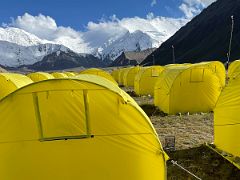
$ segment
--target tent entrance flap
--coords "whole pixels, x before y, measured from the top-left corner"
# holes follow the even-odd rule
[[[35,107],[35,112],[36,118],[39,128],[39,136],[40,141],[62,140],[71,139],[78,139],[91,137],[87,115],[88,108],[86,104],[87,102],[87,91],[83,90],[65,90],[63,91],[58,91],[50,92],[52,91],[37,92],[33,93],[33,99]]]
[[[204,69],[202,68],[194,68],[196,69],[191,69],[190,74],[190,83],[194,83],[203,82],[204,80]]]

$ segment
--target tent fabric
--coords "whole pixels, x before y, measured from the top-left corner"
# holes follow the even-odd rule
[[[136,94],[141,95],[154,95],[154,87],[156,82],[160,76],[160,75],[164,69],[162,66],[150,66],[148,67],[144,67],[139,71],[135,77],[134,82],[134,90]]]
[[[129,70],[124,73],[123,82],[124,86],[128,87],[132,87],[134,86],[134,82],[136,74],[140,71],[141,67],[140,66],[136,66],[136,67],[129,68]]]
[[[34,72],[36,73],[31,73],[27,75],[33,82],[36,82],[49,79],[54,79],[54,76],[48,73],[44,72]]]
[[[4,98],[4,97],[13,92],[19,88],[20,88],[29,84],[33,82],[31,79],[24,75],[13,73],[0,73],[0,85],[1,83],[0,90],[0,99]]]
[[[124,73],[127,69],[128,68],[123,68],[119,70],[118,77],[118,85],[123,85],[123,79]]]
[[[119,80],[118,84],[122,86],[124,86],[124,76],[126,72],[130,70],[131,67],[128,67],[120,69],[119,73],[118,82]]]
[[[65,73],[68,77],[72,77],[76,75],[74,72],[64,72],[64,75]]]
[[[88,74],[97,75],[101,77],[105,78],[110,81],[116,85],[117,85],[117,83],[111,75],[112,74],[110,74],[107,72],[103,70],[96,68],[89,68],[91,69],[87,69],[80,72],[79,74]]]
[[[239,76],[234,79],[228,83],[228,84],[224,89],[221,94],[214,110],[214,143],[218,149],[220,149],[235,156],[236,156],[240,157],[240,140],[239,136],[240,128],[240,118],[239,114],[240,104],[240,78]]]
[[[228,77],[230,80],[234,79],[238,77],[240,73],[240,60],[235,60],[237,61],[233,61],[230,65],[228,71]]]
[[[69,77],[65,74],[60,72],[54,72],[50,75],[54,76],[54,78],[66,78]]]
[[[73,78],[52,79],[31,84],[20,89],[9,95],[0,101],[0,132],[0,155],[1,159],[0,164],[0,179],[16,180],[35,179],[35,180],[50,179],[54,179],[63,180],[68,179],[75,180],[79,179],[90,180],[96,179],[115,180],[131,179],[144,180],[153,180],[166,179],[166,161],[168,157],[164,152],[155,130],[147,116],[130,96],[108,80],[94,75],[80,75]]]
[[[118,83],[119,79],[118,81],[120,69],[114,69],[111,73],[112,76],[117,83]]]
[[[154,104],[159,107],[159,109],[168,114],[184,113],[189,112],[189,113],[206,112],[212,111],[215,106],[219,96],[225,84],[225,68],[223,64],[219,62],[208,62],[206,63],[200,63],[192,65],[172,66],[165,69],[161,75],[155,86],[154,93]]]
[[[127,76],[128,72],[134,67],[129,67],[125,69],[122,75],[122,82],[123,86],[127,87]]]

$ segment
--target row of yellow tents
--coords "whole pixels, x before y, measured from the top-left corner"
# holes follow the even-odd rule
[[[175,64],[164,66],[132,67],[114,70],[112,74],[116,81],[121,85],[134,88],[134,90],[137,95],[149,95],[154,96],[154,104],[160,108],[164,112],[168,114],[184,113],[188,112],[192,113],[201,112],[207,112],[212,111],[222,90],[225,85],[225,79],[226,77],[225,68],[223,64],[217,61],[207,62],[193,64]]]
[[[71,77],[57,77],[53,79],[53,74],[37,73],[33,81],[33,74],[28,77],[20,74],[0,73],[0,93],[4,92],[0,99],[0,158],[0,178],[9,180],[42,179],[84,179],[88,180],[97,179],[137,179],[141,180],[156,179],[166,179],[166,162],[168,158],[163,149],[157,134],[148,117],[131,97],[117,86],[115,80],[106,72],[96,69],[91,69]],[[164,96],[168,104],[176,101],[176,94],[170,94],[176,90],[182,90],[183,95],[181,104],[185,106],[185,96],[190,96],[199,102],[202,98],[211,99],[205,91],[215,94],[222,92],[214,110],[214,144],[220,149],[236,157],[240,157],[238,135],[240,120],[238,113],[240,106],[240,80],[239,76],[240,70],[236,68],[240,63],[232,64],[229,70],[229,82],[225,89],[225,70],[222,64],[218,62],[212,62],[193,65],[169,65],[165,67],[148,67],[142,72],[142,66],[127,72],[136,76],[141,71],[140,76],[147,74],[144,78],[150,85],[154,84],[153,95],[160,90],[154,85],[160,82],[159,87],[164,90]],[[129,86],[134,86],[135,77],[128,81],[121,79],[121,83],[129,83]],[[234,65],[236,70],[231,73],[235,76],[231,76],[230,70]],[[41,79],[40,75],[45,74],[49,78]],[[119,76],[118,72],[113,71],[113,77]],[[193,90],[195,96],[191,95],[189,88]],[[175,108],[167,104],[170,110]],[[197,97],[202,94],[206,96]],[[205,92],[197,92],[201,90]]]
[[[51,78],[57,73],[50,74],[42,73],[29,74],[28,77],[20,74],[0,73],[0,91],[2,94],[0,100],[0,174],[0,179],[13,180],[26,180],[30,179],[41,180],[54,180],[52,179],[64,180],[68,179],[75,180],[81,179],[90,180],[96,179],[117,180],[129,179],[148,180],[149,178],[153,180],[166,179],[166,161],[168,157],[163,150],[161,143],[155,130],[148,117],[132,98],[117,86],[109,73],[98,70],[91,69],[84,73],[70,77],[60,77],[60,73],[55,79]]]
[[[74,72],[54,72],[50,74],[51,73],[41,72],[36,72],[25,75],[14,73],[0,73],[0,82],[1,86],[0,93],[0,99],[1,99],[15,90],[34,82],[38,82],[40,81],[58,78],[66,78],[73,77],[80,74],[88,74],[97,75],[101,77],[103,77],[112,82],[115,84],[117,84],[116,82],[110,74],[100,69],[94,68],[90,69],[87,69],[82,71],[78,73]]]
[[[27,76],[33,80],[35,82],[43,80],[51,79],[56,78],[64,78],[71,77],[75,76],[79,74],[88,74],[97,75],[105,78],[111,81],[116,84],[116,83],[112,76],[108,73],[100,69],[94,68],[89,69],[83,70],[77,73],[75,72],[54,72],[50,74],[45,72],[36,72],[28,74]]]
[[[231,63],[227,72],[226,73],[225,68],[222,63],[216,61],[212,62],[205,62],[196,64],[172,65],[168,65],[164,67],[157,66],[147,67],[133,67],[115,70],[112,74],[116,81],[121,85],[134,87],[134,91],[139,95],[145,94],[150,94],[154,96],[154,104],[166,113],[173,114],[180,112],[203,112],[214,111],[214,143],[221,154],[223,154],[221,151],[225,151],[224,156],[226,158],[240,169],[240,165],[239,161],[240,155],[240,140],[239,138],[240,126],[240,62],[238,60]],[[227,86],[225,83],[226,79],[228,79]],[[141,90],[139,91],[139,86]]]

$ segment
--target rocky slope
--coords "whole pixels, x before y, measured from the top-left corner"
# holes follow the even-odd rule
[[[153,52],[156,48],[151,48],[141,51],[132,51],[124,52],[109,65],[111,66],[121,66],[136,65],[140,64],[147,56]]]
[[[95,67],[104,67],[105,65],[102,60],[101,60],[97,58],[92,55],[86,54],[78,54],[72,51],[64,52],[66,51],[57,51],[46,56],[40,61],[33,64],[34,65],[26,66],[30,69],[42,71],[47,70],[58,70],[70,68],[79,67],[81,66],[86,68]]]
[[[178,31],[170,38],[159,47],[153,54],[156,60],[156,63],[163,65],[167,64],[172,63],[173,56],[172,45],[174,46],[176,61],[176,63],[183,63],[192,62],[190,63],[205,61],[215,60],[219,60],[223,62],[227,62],[227,55],[230,36],[231,26],[231,16],[234,15],[235,22],[233,36],[232,47],[231,60],[238,59],[240,58],[240,42],[240,0],[218,0],[200,13],[200,14],[191,20],[188,24],[183,27]],[[141,64],[151,63],[152,61],[152,55],[149,55]]]

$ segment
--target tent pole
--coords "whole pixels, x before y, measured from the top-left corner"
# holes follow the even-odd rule
[[[228,69],[231,56],[232,41],[234,28],[234,17],[232,14],[231,19],[232,20],[231,23],[232,21],[231,28],[231,32],[230,36],[229,45],[227,56],[227,69]]]

